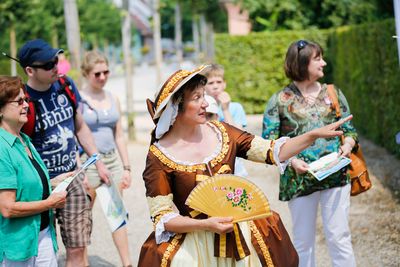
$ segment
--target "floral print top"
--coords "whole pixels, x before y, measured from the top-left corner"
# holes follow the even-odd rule
[[[335,111],[327,91],[327,85],[323,84],[321,90],[313,104],[309,104],[295,85],[291,84],[274,94],[270,99],[264,112],[262,137],[268,139],[276,139],[282,136],[294,137],[323,126],[334,122],[337,120]],[[288,201],[295,197],[308,195],[317,191],[345,185],[350,182],[347,173],[347,168],[343,168],[320,182],[308,173],[297,175],[292,167],[288,167],[280,177],[280,186],[279,199],[283,201]],[[308,163],[310,163],[329,153],[338,151],[341,144],[339,137],[325,139],[317,139],[311,146],[299,153],[296,157]],[[351,113],[346,99],[341,90],[335,87],[335,90],[338,96],[342,117],[347,117]],[[345,137],[350,136],[358,143],[358,137],[355,129],[350,121],[341,126]]]

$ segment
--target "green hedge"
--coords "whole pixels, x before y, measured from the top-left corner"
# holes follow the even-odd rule
[[[391,38],[396,33],[394,20],[387,20],[379,23],[349,27],[343,27],[336,30],[329,40],[329,52],[334,68],[332,73],[334,80],[343,90],[350,105],[351,110],[354,115],[354,122],[358,130],[365,136],[376,143],[385,147],[400,158],[400,145],[396,144],[395,139],[396,132],[400,132],[400,68],[398,59],[396,39]]]
[[[252,33],[246,36],[230,36],[226,34],[220,34],[216,35],[215,45],[216,53],[216,62],[225,66],[225,78],[227,82],[227,90],[231,95],[234,101],[240,102],[244,107],[247,114],[263,113],[266,103],[272,94],[282,88],[289,82],[284,73],[283,66],[285,54],[290,43],[299,39],[305,39],[317,41],[325,48],[329,31],[323,30],[315,30],[311,31],[280,31],[274,32]]]
[[[0,75],[11,75],[11,60],[7,58],[4,57],[0,59]],[[20,66],[18,62],[17,65],[17,74],[23,78],[23,80],[26,80],[26,76],[23,70]],[[0,57],[2,57],[1,54]]]
[[[232,96],[233,100],[242,103],[247,114],[262,113],[269,98],[273,93],[279,90],[289,82],[284,74],[283,65],[286,50],[290,43],[299,39],[314,40],[322,45],[328,65],[325,69],[325,82],[333,82],[343,90],[348,100],[351,110],[354,115],[354,123],[359,132],[376,143],[383,146],[400,157],[400,146],[395,143],[395,134],[400,131],[400,71],[397,53],[396,40],[391,37],[395,32],[394,20],[389,20],[373,24],[354,26],[348,26],[330,30],[296,31],[283,31],[263,33],[252,33],[246,36],[231,36],[224,34],[218,34],[215,41],[216,51],[216,61],[225,67],[227,90]]]

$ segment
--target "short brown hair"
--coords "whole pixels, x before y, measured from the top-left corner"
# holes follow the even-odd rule
[[[216,64],[211,64],[209,68],[208,68],[204,74],[204,75],[206,78],[215,77],[222,77],[220,78],[224,79],[224,67],[222,65]]]
[[[285,61],[284,68],[286,76],[293,81],[303,81],[309,78],[308,68],[311,58],[315,52],[316,56],[323,56],[323,50],[319,44],[317,43],[304,40],[300,40],[292,43],[289,47],[287,51]]]
[[[184,102],[184,96],[185,92],[192,92],[196,89],[201,86],[205,86],[207,82],[207,78],[201,74],[197,74],[194,76],[180,88],[179,89],[173,96],[173,102],[175,103],[178,101],[180,101],[178,105],[178,112],[183,112],[184,110],[183,106]]]
[[[87,77],[87,76],[94,67],[95,65],[101,63],[105,63],[108,67],[108,61],[105,55],[95,50],[90,51],[86,52],[83,58],[83,61],[81,65],[81,69],[83,76]]]
[[[24,85],[21,78],[17,76],[10,76],[0,75],[0,109],[4,107],[7,103],[9,101],[13,99],[20,93],[20,89],[25,89]]]

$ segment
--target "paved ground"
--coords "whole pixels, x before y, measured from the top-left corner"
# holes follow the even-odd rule
[[[386,175],[399,175],[400,162],[380,148],[375,146],[367,141],[363,141],[364,148],[372,176],[374,186],[369,192],[358,197],[352,198],[352,204],[350,212],[350,216],[354,247],[358,266],[400,266],[400,206],[391,196],[390,192],[382,186],[379,180]],[[152,127],[152,123],[145,110],[144,99],[153,95],[157,86],[152,75],[152,69],[146,66],[136,69],[134,84],[134,108],[137,114],[135,119],[138,141],[129,143],[129,152],[131,163],[133,167],[133,183],[131,188],[125,191],[124,200],[131,219],[128,225],[128,230],[130,245],[134,266],[136,266],[141,246],[152,229],[145,197],[145,190],[141,175],[144,168],[149,139],[149,132]],[[91,266],[121,266],[118,254],[113,244],[108,226],[98,203],[96,203],[93,210],[94,227],[92,238],[92,244],[88,249]],[[269,200],[272,208],[279,212],[289,232],[291,228],[291,220],[286,203],[278,201],[278,173],[276,167],[267,167],[261,164],[246,162],[246,166],[252,180],[263,189]],[[319,235],[317,239],[317,260],[318,266],[330,266],[329,258],[322,234],[322,229],[320,221],[318,227]],[[122,77],[110,78],[108,87],[123,99],[124,94]],[[260,128],[261,116],[248,116],[249,124],[248,130],[255,134],[260,134]],[[62,247],[60,254],[60,266],[64,266],[63,262],[65,255]],[[166,66],[165,74],[174,72],[174,66]],[[384,166],[377,164],[376,158],[385,159]]]

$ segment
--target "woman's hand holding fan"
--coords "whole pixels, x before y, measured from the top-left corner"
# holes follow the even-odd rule
[[[233,218],[231,217],[211,217],[209,218],[201,221],[205,224],[204,225],[205,230],[219,234],[221,234],[228,233],[233,231]]]

